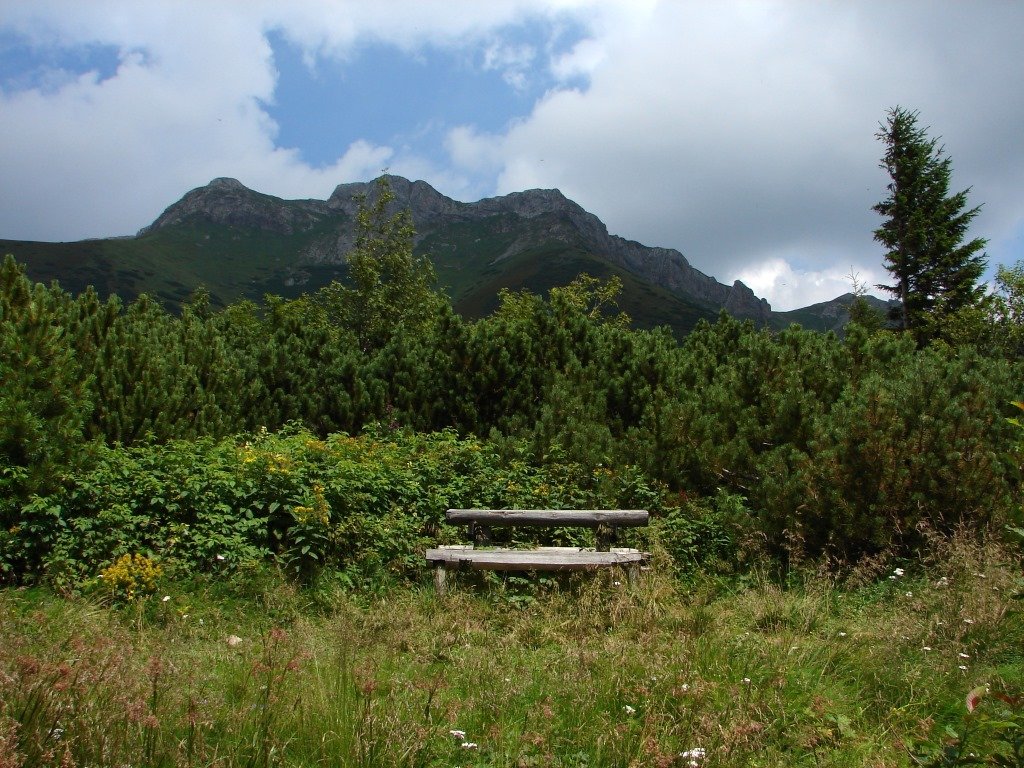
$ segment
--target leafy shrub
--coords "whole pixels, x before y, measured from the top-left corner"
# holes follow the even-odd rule
[[[424,571],[423,550],[439,541],[459,541],[462,534],[444,523],[444,511],[451,507],[645,507],[660,512],[662,492],[634,468],[591,468],[569,462],[538,466],[527,461],[530,445],[521,442],[512,460],[477,439],[461,439],[450,432],[420,435],[398,431],[353,437],[340,433],[321,440],[299,426],[276,433],[265,432],[223,440],[177,441],[100,450],[95,466],[72,475],[65,488],[24,505],[11,544],[32,567],[31,574],[72,582],[92,577],[98,568],[139,553],[197,571],[215,572],[273,558],[296,579],[310,582],[324,566],[348,573],[350,580],[415,577]],[[558,530],[540,534],[546,543],[577,543],[572,532]]]
[[[846,389],[826,417],[818,421],[807,453],[799,458],[792,474],[802,492],[801,504],[789,506],[792,512],[776,519],[797,535],[811,552],[829,551],[847,557],[889,550],[908,553],[920,547],[924,530],[949,534],[963,527],[981,531],[1009,509],[1012,499],[1012,470],[1004,447],[1010,445],[1008,427],[1001,414],[1015,384],[1007,366],[964,351],[955,354],[928,348],[920,352],[904,353],[896,365],[884,371],[874,371]]]
[[[784,560],[794,553],[815,557],[824,554],[854,560],[886,550],[906,556],[919,546],[924,528],[947,534],[963,526],[980,531],[1009,510],[1019,474],[1007,455],[1014,442],[1002,414],[1017,382],[1006,362],[984,358],[969,349],[933,348],[918,350],[911,340],[894,334],[868,335],[854,328],[843,343],[835,337],[793,329],[775,335],[726,318],[714,326],[703,325],[683,344],[681,390],[662,407],[660,452],[651,456],[650,472],[672,486],[713,496],[719,487],[744,497],[769,555]]]
[[[687,501],[680,507],[667,509],[663,516],[654,519],[653,524],[658,541],[671,556],[679,569],[687,571],[701,567],[732,566],[737,565],[743,552],[745,532],[750,530],[752,519],[743,497],[720,490],[714,497]]]

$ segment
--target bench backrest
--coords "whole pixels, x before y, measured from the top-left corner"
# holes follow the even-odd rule
[[[447,521],[454,524],[475,523],[486,526],[541,526],[564,527],[637,527],[649,525],[649,513],[645,510],[518,510],[496,509],[448,509],[446,516]]]

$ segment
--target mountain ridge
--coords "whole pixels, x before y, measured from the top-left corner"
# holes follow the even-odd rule
[[[428,240],[438,227],[456,222],[467,223],[508,215],[524,220],[551,219],[539,233],[529,226],[518,229],[525,234],[507,245],[494,261],[510,258],[545,238],[571,245],[579,236],[588,250],[635,275],[716,311],[723,309],[740,318],[752,320],[759,325],[768,325],[772,314],[770,304],[737,279],[730,287],[694,268],[679,250],[648,246],[609,233],[604,222],[556,189],[532,189],[465,203],[448,198],[426,182],[388,174],[387,180],[395,197],[392,209],[410,209],[418,243]],[[219,178],[189,192],[138,234],[143,235],[183,222],[190,215],[202,214],[215,223],[253,227],[289,235],[312,228],[316,223],[336,212],[354,220],[361,195],[372,202],[378,180],[339,184],[327,200],[284,200],[251,190],[235,179]],[[354,230],[350,227],[339,231],[333,243],[320,239],[300,252],[299,263],[340,264],[354,245]]]
[[[721,310],[761,326],[784,327],[793,319],[817,330],[841,329],[843,307],[835,300],[788,312],[773,312],[768,302],[738,280],[729,286],[695,269],[679,250],[648,246],[609,233],[604,222],[556,189],[534,189],[464,203],[447,197],[425,182],[388,174],[385,178],[395,196],[388,212],[409,209],[415,229],[415,250],[432,257],[441,287],[448,292],[457,310],[472,318],[494,311],[500,288],[543,293],[585,271],[604,280],[618,275],[624,286],[620,304],[640,328],[667,324],[678,334],[685,334],[701,319],[713,321]],[[81,290],[90,283],[102,293],[117,293],[127,300],[147,291],[171,307],[179,306],[197,286],[205,284],[217,305],[243,298],[259,299],[266,293],[293,296],[347,275],[347,254],[355,245],[355,222],[361,198],[373,204],[381,181],[339,183],[327,199],[284,199],[253,190],[233,178],[219,177],[184,194],[132,238],[113,238],[57,244],[0,241],[0,247],[13,253],[39,281],[57,280],[68,290]]]

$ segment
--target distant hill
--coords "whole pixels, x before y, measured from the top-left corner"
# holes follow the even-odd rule
[[[785,312],[772,312],[770,327],[781,330],[795,323],[805,328],[821,331],[833,331],[840,335],[850,318],[849,309],[856,297],[853,293],[847,293],[832,300]],[[879,312],[887,318],[890,310],[897,302],[884,300],[869,295],[864,297],[871,308]]]
[[[459,312],[474,319],[494,310],[501,287],[543,293],[583,272],[605,279],[617,274],[624,282],[620,305],[642,329],[666,324],[682,336],[703,319],[714,320],[722,309],[762,326],[785,327],[792,321],[822,331],[842,324],[842,298],[792,312],[776,313],[740,281],[727,286],[696,269],[676,250],[650,247],[609,234],[604,223],[556,190],[529,190],[467,204],[445,197],[425,182],[387,176],[399,207],[410,210],[416,230],[416,251],[431,256],[440,283]],[[25,263],[32,279],[57,282],[74,293],[92,284],[102,295],[117,294],[128,300],[147,292],[174,309],[199,285],[205,285],[217,306],[245,298],[260,300],[267,293],[292,297],[346,276],[346,255],[354,245],[354,226],[359,194],[374,200],[376,182],[340,184],[327,200],[286,200],[250,190],[235,179],[220,178],[189,192],[134,237],[55,243],[0,240],[0,250]]]

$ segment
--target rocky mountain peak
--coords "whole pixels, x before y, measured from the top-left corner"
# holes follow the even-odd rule
[[[395,198],[388,211],[411,210],[415,222],[428,220],[438,216],[455,214],[465,205],[443,195],[426,182],[421,180],[411,181],[403,177],[391,175],[384,175]],[[358,209],[360,197],[364,197],[369,204],[373,205],[377,198],[379,178],[370,182],[343,183],[337,186],[327,201],[327,205],[331,210],[342,212],[349,216],[354,216]]]
[[[228,177],[219,177],[212,180],[207,186],[199,189],[209,191],[219,191],[224,192],[228,191],[243,192],[250,192],[252,191],[236,179]]]
[[[527,218],[532,218],[539,215],[571,210],[585,213],[583,209],[564,196],[559,189],[533,189],[485,199],[476,204],[483,210],[489,212],[495,211],[508,212]]]
[[[768,325],[771,315],[771,307],[767,300],[757,297],[752,290],[741,281],[736,279],[731,287],[723,304],[723,309],[737,317],[753,319],[757,325]]]
[[[307,229],[312,226],[327,213],[325,204],[320,201],[288,201],[251,190],[236,179],[219,176],[204,186],[191,190],[180,200],[169,207],[150,225],[139,231],[140,236],[168,226],[178,225],[190,220],[204,220],[213,223],[287,234]]]

